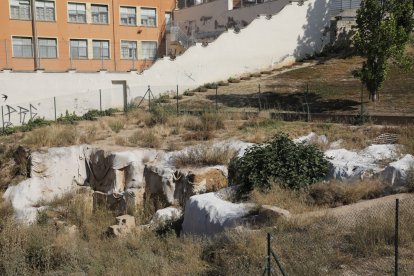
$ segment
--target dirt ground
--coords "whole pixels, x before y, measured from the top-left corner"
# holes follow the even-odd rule
[[[353,77],[352,72],[361,65],[362,59],[358,57],[338,58],[315,60],[298,63],[289,68],[253,73],[246,79],[236,83],[231,83],[227,86],[219,86],[217,100],[220,110],[257,111],[260,105],[263,109],[287,111],[306,112],[308,106],[311,113],[355,114],[360,111],[361,99],[361,84],[359,80]],[[379,101],[374,103],[369,100],[368,93],[365,89],[362,91],[364,108],[369,114],[410,115],[414,115],[414,94],[412,90],[414,86],[414,69],[405,71],[395,66],[391,66],[389,76],[379,94]],[[210,89],[206,92],[196,92],[194,96],[185,97],[180,102],[182,109],[192,109],[215,108],[216,94],[215,89]],[[260,102],[259,99],[259,84],[260,86]]]

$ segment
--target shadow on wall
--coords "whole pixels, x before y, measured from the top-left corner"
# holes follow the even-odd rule
[[[303,36],[298,36],[297,41],[298,41],[297,46],[298,45],[294,52],[294,58],[300,59],[305,57],[313,53],[318,53],[322,52],[323,48],[329,41],[329,34],[330,14],[329,9],[330,5],[328,0],[316,0],[313,5],[305,1],[303,5],[308,5],[307,16],[306,14],[307,23],[302,27],[304,31]]]

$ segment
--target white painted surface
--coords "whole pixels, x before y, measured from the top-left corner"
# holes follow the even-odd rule
[[[205,194],[197,195],[190,197],[185,206],[184,217],[182,228],[183,234],[213,235],[221,232],[227,229],[234,228],[243,224],[245,220],[244,217],[247,216],[254,206],[253,204],[241,203],[237,204],[222,199],[215,194],[217,193],[207,193]]]
[[[174,21],[177,22],[182,31],[188,35],[193,35],[198,40],[212,41],[219,35],[227,30],[227,28],[236,28],[240,29],[244,28],[260,15],[273,15],[279,13],[285,6],[289,4],[289,0],[280,0],[272,1],[248,7],[239,8],[233,10],[233,0],[216,0],[204,4],[174,11]]]
[[[10,97],[3,105],[7,104],[18,110],[17,105],[28,109],[31,103],[36,109],[39,116],[48,119],[54,119],[53,97],[57,96],[57,115],[64,114],[66,110],[80,114],[89,109],[99,109],[99,89],[102,89],[102,100],[104,108],[117,107],[117,100],[113,99],[110,92],[113,80],[126,80],[129,100],[133,98],[139,98],[143,96],[150,84],[154,95],[166,91],[175,91],[178,83],[181,92],[188,88],[192,88],[207,83],[226,79],[232,76],[263,69],[279,67],[290,64],[296,59],[321,50],[330,39],[324,35],[325,29],[329,23],[328,4],[327,0],[308,0],[301,6],[295,3],[286,6],[281,12],[269,19],[264,16],[257,18],[247,27],[236,34],[233,30],[226,31],[212,43],[205,47],[200,44],[191,47],[182,55],[173,60],[166,58],[159,60],[148,70],[141,74],[131,73],[7,73],[0,73],[0,94],[6,94]],[[20,123],[20,117],[17,111],[12,114],[11,122],[16,125]]]

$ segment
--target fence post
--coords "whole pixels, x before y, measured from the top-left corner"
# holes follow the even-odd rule
[[[56,101],[56,97],[54,97],[54,112],[55,122],[57,120],[57,116]]]
[[[177,84],[176,89],[176,102],[177,116],[179,115],[179,97],[178,99],[179,95],[179,89]]]
[[[100,108],[101,113],[102,111],[102,92],[100,88],[99,91],[99,96]]]
[[[271,237],[270,233],[267,233],[267,275],[270,276],[271,274]]]
[[[259,112],[260,112],[262,108],[261,107],[261,87],[259,83],[258,88],[258,93],[259,107]]]
[[[1,106],[1,110],[2,120],[2,130],[4,134],[5,131],[4,116],[3,106]]]
[[[215,90],[215,100],[216,112],[218,112],[218,86],[216,83]]]
[[[149,106],[149,111],[151,111],[151,93],[150,86],[148,86],[148,90],[149,94],[148,92]]]
[[[395,276],[398,276],[398,272],[399,270],[398,266],[399,260],[399,221],[399,200],[397,197],[396,201],[395,212],[395,239],[394,243],[395,247]]]

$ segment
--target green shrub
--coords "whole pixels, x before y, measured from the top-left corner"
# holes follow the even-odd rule
[[[240,81],[240,79],[230,77],[228,80],[229,83],[239,83]]]
[[[188,91],[188,90],[184,92],[183,95],[186,96],[193,96],[195,93],[191,91]]]
[[[67,109],[64,117],[62,113],[58,119],[57,117],[57,122],[67,124],[74,124],[78,121],[82,120],[82,117],[77,116],[74,111],[72,114],[68,112],[68,110]]]
[[[207,83],[203,85],[205,86],[204,87],[208,89],[215,89],[218,85],[215,83]]]
[[[323,152],[313,145],[296,144],[285,134],[278,134],[266,144],[255,145],[247,150],[244,156],[234,158],[231,162],[229,168],[229,173],[230,183],[240,185],[240,191],[242,196],[256,188],[262,191],[268,191],[271,187],[271,181],[278,181],[284,187],[292,189],[299,189],[315,183],[325,177],[328,171],[330,162],[325,159]]]

